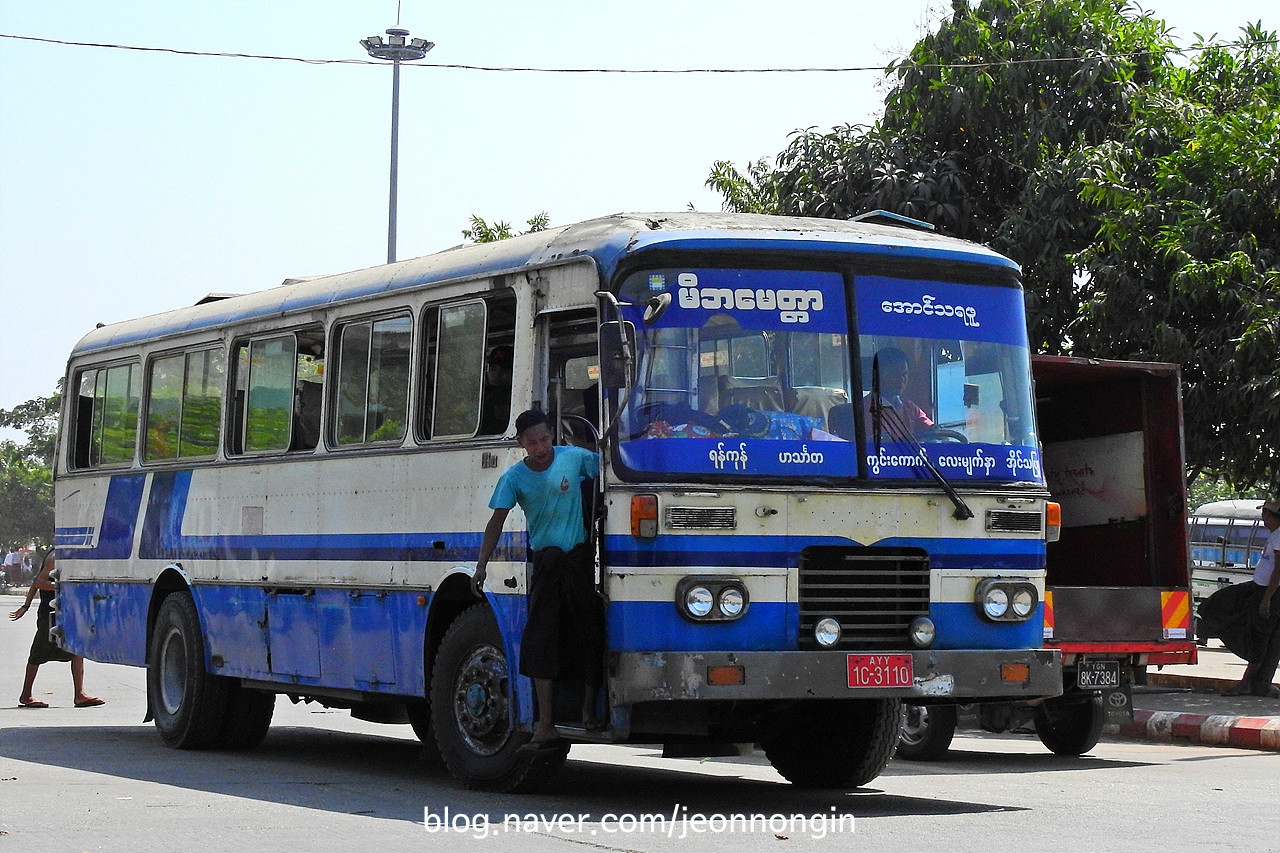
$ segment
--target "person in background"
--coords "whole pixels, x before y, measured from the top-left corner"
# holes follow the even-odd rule
[[[513,360],[513,349],[510,345],[501,344],[491,348],[486,357],[485,372],[485,381],[482,396],[481,418],[478,435],[492,435],[501,434],[507,427],[509,421],[511,405]]]
[[[19,703],[19,707],[37,709],[49,707],[47,703],[34,699],[33,688],[40,664],[56,661],[70,662],[74,692],[74,705],[78,708],[92,707],[104,704],[103,700],[88,695],[83,688],[84,660],[82,656],[72,654],[58,647],[49,636],[52,619],[52,602],[54,586],[49,577],[55,566],[54,552],[50,550],[45,556],[41,569],[29,587],[24,604],[10,613],[11,620],[21,619],[29,610],[33,600],[39,593],[40,603],[38,608],[36,634],[31,646]]]
[[[1223,588],[1204,601],[1198,612],[1204,635],[1220,637],[1231,652],[1248,662],[1241,681],[1224,691],[1224,695],[1253,695],[1280,698],[1280,692],[1272,684],[1280,657],[1280,601],[1273,600],[1280,582],[1280,572],[1276,571],[1277,553],[1280,549],[1280,498],[1272,497],[1261,505],[1262,519],[1269,535],[1251,581]]]

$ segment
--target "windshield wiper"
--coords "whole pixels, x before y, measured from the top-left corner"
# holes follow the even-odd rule
[[[870,408],[877,454],[881,452],[882,426],[887,426],[892,437],[908,444],[914,449],[928,471],[954,505],[953,517],[958,520],[966,520],[974,517],[973,511],[928,456],[922,444],[903,420],[899,412],[894,407],[883,404],[880,395],[878,355],[873,363],[873,399]]]

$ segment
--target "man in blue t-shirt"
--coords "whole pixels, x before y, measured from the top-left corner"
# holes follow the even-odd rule
[[[548,417],[542,410],[528,410],[516,418],[516,439],[528,456],[502,474],[488,506],[494,511],[485,529],[472,585],[476,594],[481,596],[488,566],[510,510],[518,504],[524,512],[533,565],[528,589],[528,616],[521,642],[520,673],[533,679],[538,705],[533,739],[523,748],[537,751],[557,749],[560,745],[553,718],[553,681],[571,676],[584,681],[583,725],[589,729],[598,728],[595,707],[603,663],[603,608],[594,583],[594,562],[584,521],[581,484],[599,474],[599,456],[580,447],[554,447]]]

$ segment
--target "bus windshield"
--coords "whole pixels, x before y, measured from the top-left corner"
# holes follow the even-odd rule
[[[845,277],[841,272],[749,269],[671,268],[633,273],[623,284],[624,314],[638,327],[638,371],[621,423],[619,457],[624,467],[640,474],[719,477],[850,478],[912,481],[931,478],[924,456],[951,482],[1043,482],[1031,404],[1028,349],[1021,291],[1016,288],[870,276]],[[641,322],[642,307],[652,295],[670,293],[670,308],[650,327]]]

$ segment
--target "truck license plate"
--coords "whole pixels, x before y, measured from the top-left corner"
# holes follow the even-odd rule
[[[911,654],[869,655],[849,654],[847,658],[848,684],[849,688],[862,687],[913,687],[913,660]]]
[[[1077,664],[1077,686],[1081,688],[1108,688],[1120,686],[1120,661],[1106,660],[1080,660]]]

